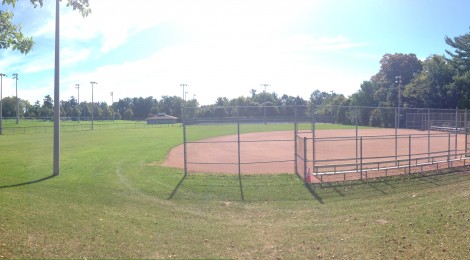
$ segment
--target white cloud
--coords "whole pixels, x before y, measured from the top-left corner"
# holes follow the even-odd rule
[[[152,96],[159,98],[163,95],[182,95],[181,83],[186,83],[190,98],[194,94],[202,104],[214,103],[217,97],[235,98],[241,95],[248,96],[250,89],[261,89],[260,83],[270,83],[268,91],[307,98],[314,89],[327,91],[332,90],[342,93],[350,94],[359,88],[359,84],[373,73],[351,68],[345,73],[339,62],[334,67],[315,60],[316,56],[331,52],[350,51],[366,45],[355,42],[343,36],[327,37],[316,37],[301,30],[297,34],[286,33],[314,2],[308,1],[262,1],[256,0],[244,3],[237,1],[184,1],[180,0],[170,1],[140,0],[130,4],[111,0],[90,1],[93,13],[85,18],[63,5],[61,11],[61,100],[78,95],[74,85],[80,83],[80,100],[91,101],[91,80],[98,82],[95,88],[94,100],[111,102],[110,92],[114,91],[114,100],[125,97]],[[163,25],[185,32],[183,41],[165,48],[160,46],[149,50],[146,58],[135,60],[130,53],[117,53],[115,49],[125,44],[135,35],[157,25]],[[53,69],[53,52],[38,52],[28,57],[29,61],[22,64],[23,70],[30,73]],[[52,94],[52,81],[48,79],[41,82],[34,82],[29,87],[34,90],[28,99],[33,101]],[[48,17],[44,25],[36,30],[36,37],[52,44],[54,25],[53,12],[47,8]],[[110,60],[128,60],[119,64],[106,63],[101,58],[105,56]],[[80,67],[78,62],[90,60],[86,66]],[[157,36],[165,39],[167,34]],[[21,62],[11,58],[10,62]],[[138,45],[128,49],[137,49]]]
[[[234,98],[242,95],[248,97],[250,89],[261,89],[260,83],[270,83],[268,91],[295,96],[299,95],[306,98],[316,89],[327,91],[333,90],[339,93],[351,94],[357,90],[361,82],[370,76],[369,72],[359,71],[352,69],[345,73],[341,67],[331,67],[299,61],[299,54],[291,50],[295,48],[283,48],[278,45],[272,46],[265,46],[261,44],[229,45],[188,43],[159,50],[145,59],[126,62],[121,64],[107,65],[88,73],[73,75],[66,79],[66,86],[73,86],[85,78],[99,82],[95,91],[95,100],[110,102],[109,92],[113,91],[115,100],[126,97],[145,96],[152,96],[159,98],[163,95],[182,95],[182,89],[178,86],[182,83],[188,84],[187,90],[190,96],[195,95],[202,104],[213,104],[217,97],[223,97]],[[81,100],[91,100],[91,89],[88,82],[82,82],[87,90],[81,94]],[[71,87],[64,91],[66,96],[76,95],[76,91]]]

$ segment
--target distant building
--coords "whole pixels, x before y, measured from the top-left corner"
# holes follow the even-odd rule
[[[156,115],[154,115],[146,119],[148,125],[149,124],[173,124],[177,123],[178,118],[173,116],[167,115],[164,113],[160,113]]]

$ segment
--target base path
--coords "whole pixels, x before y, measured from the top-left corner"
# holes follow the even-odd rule
[[[238,156],[238,135],[232,135],[211,138],[194,142],[189,142],[186,144],[187,150],[187,166],[188,172],[220,173],[238,173],[239,168],[238,161],[240,160],[240,169],[243,174],[259,174],[294,173],[295,147],[293,131],[275,131],[271,132],[249,133],[240,135],[240,159]],[[355,146],[347,147],[331,145],[329,148],[317,151],[318,155],[322,154],[321,158],[341,158],[343,154],[348,157],[351,153],[351,149],[355,150]],[[173,167],[184,168],[184,151],[183,144],[172,149],[163,165]],[[356,134],[355,129],[348,129],[344,130],[316,130],[316,138],[339,137],[354,137]],[[396,129],[359,129],[358,136],[375,136],[394,135]],[[428,132],[404,129],[398,129],[398,135],[424,135]],[[379,142],[376,146],[368,149],[388,150],[394,151],[394,146],[389,144],[383,147]],[[398,153],[407,153],[408,146],[400,146]],[[298,134],[311,138],[312,132],[300,132]],[[459,147],[462,147],[463,138],[459,138]],[[447,146],[447,139],[443,138],[443,146]],[[445,134],[442,132],[431,132],[431,134]],[[422,142],[426,142],[425,137]]]

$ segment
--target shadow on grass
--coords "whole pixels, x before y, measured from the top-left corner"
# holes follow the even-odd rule
[[[319,203],[324,204],[323,199],[315,192],[313,184],[306,184],[306,187],[310,193]]]
[[[0,189],[9,188],[17,187],[22,186],[38,183],[48,180],[52,178],[56,177],[56,175],[52,175],[39,179],[35,180],[21,183],[8,185],[0,186]]]
[[[175,188],[172,192],[168,199],[169,200],[171,200],[177,192],[180,187],[182,184],[184,180],[187,176],[188,175],[183,175],[182,179],[180,180]]]
[[[443,186],[455,184],[464,181],[470,181],[468,168],[455,168],[451,169],[447,169],[444,171],[434,171],[407,175],[391,176],[365,180],[357,180],[345,182],[324,183],[320,184],[316,192],[318,194],[326,198],[335,197],[339,195],[344,198],[345,197],[355,196],[359,194],[366,195],[364,194],[386,195],[398,192],[410,191]]]

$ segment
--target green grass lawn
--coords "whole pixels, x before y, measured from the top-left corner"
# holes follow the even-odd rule
[[[182,170],[159,166],[170,149],[182,142],[182,128],[178,127],[133,129],[69,132],[61,134],[61,176],[47,179],[52,174],[52,134],[0,136],[0,258],[272,258],[294,259],[331,258],[350,259],[404,258],[465,259],[470,255],[470,174],[462,172],[435,175],[398,177],[366,182],[357,182],[317,187],[312,194],[295,175],[242,176],[245,202],[241,200],[238,177],[234,175],[190,175],[182,181]],[[234,134],[233,126],[192,126],[191,138],[196,139],[225,134]],[[243,131],[287,130],[285,125],[242,126]]]

